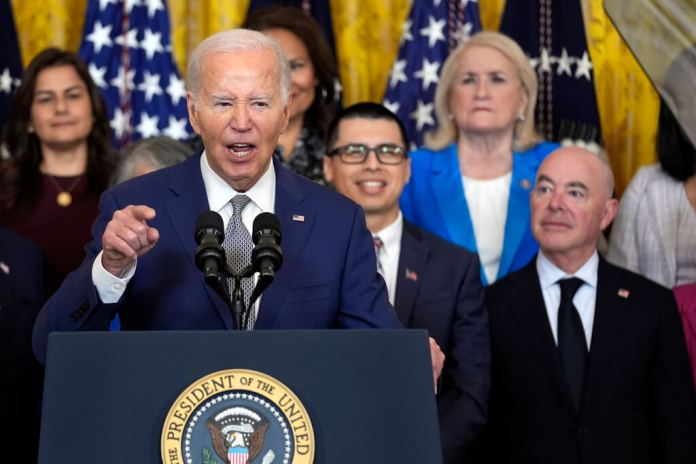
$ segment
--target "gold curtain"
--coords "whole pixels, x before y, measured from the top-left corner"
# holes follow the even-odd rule
[[[212,34],[239,26],[245,18],[250,0],[168,0],[168,4],[170,16],[174,58],[179,68],[183,72],[186,68],[188,56],[195,46],[204,39]]]
[[[345,105],[363,101],[382,102],[389,72],[398,52],[399,42],[403,23],[409,13],[411,0],[331,0],[330,4],[338,59],[339,72],[343,87]]]
[[[17,0],[12,0],[13,13],[24,66],[39,52],[45,48],[51,46],[77,51],[80,45],[87,4],[87,0],[35,0],[31,1]]]

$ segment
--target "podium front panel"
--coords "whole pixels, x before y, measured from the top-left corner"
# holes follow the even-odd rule
[[[226,369],[247,369],[262,372],[280,381],[295,393],[308,412],[315,434],[315,463],[438,463],[442,461],[427,336],[423,330],[328,330],[324,331],[186,332],[112,332],[54,333],[49,336],[39,463],[160,463],[160,439],[165,418],[178,396],[201,377]]]

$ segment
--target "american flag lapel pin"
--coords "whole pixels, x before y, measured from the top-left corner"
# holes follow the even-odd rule
[[[5,274],[9,275],[10,271],[10,267],[5,263],[2,261],[0,261],[0,271],[1,271]]]
[[[626,289],[622,288],[618,290],[617,295],[622,298],[626,299],[629,297],[630,293],[630,291]]]
[[[405,270],[405,277],[408,281],[409,280],[416,282],[418,280],[418,276],[416,272],[411,270],[407,268]]]
[[[303,215],[293,214],[292,216],[292,220],[298,222],[304,222],[305,220],[305,216]]]

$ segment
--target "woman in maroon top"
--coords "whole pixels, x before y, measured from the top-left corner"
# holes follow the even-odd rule
[[[90,227],[96,216],[99,196],[106,187],[116,159],[109,142],[110,127],[106,107],[85,65],[76,54],[49,47],[37,55],[28,66],[12,102],[9,119],[5,126],[2,141],[10,156],[0,169],[0,223],[37,243],[44,253],[46,261],[46,282],[48,295],[58,288],[64,277],[79,265],[84,255],[83,248],[90,239]]]

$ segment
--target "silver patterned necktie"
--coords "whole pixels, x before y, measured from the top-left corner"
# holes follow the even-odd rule
[[[373,238],[375,250],[376,257],[376,261],[378,273],[384,277],[384,271],[381,260],[384,248],[384,244],[382,240],[379,236],[374,236]]]
[[[226,229],[223,243],[223,247],[226,253],[228,264],[235,273],[240,273],[244,267],[250,263],[253,244],[250,234],[243,223],[241,214],[244,209],[252,200],[246,195],[236,195],[230,202],[233,208],[233,212]],[[248,316],[246,326],[246,330],[252,330],[256,320],[254,309],[248,307],[249,299],[253,290],[253,276],[247,278],[243,278],[241,284],[244,294],[244,301]],[[234,289],[234,279],[228,277],[228,289],[231,297]]]

